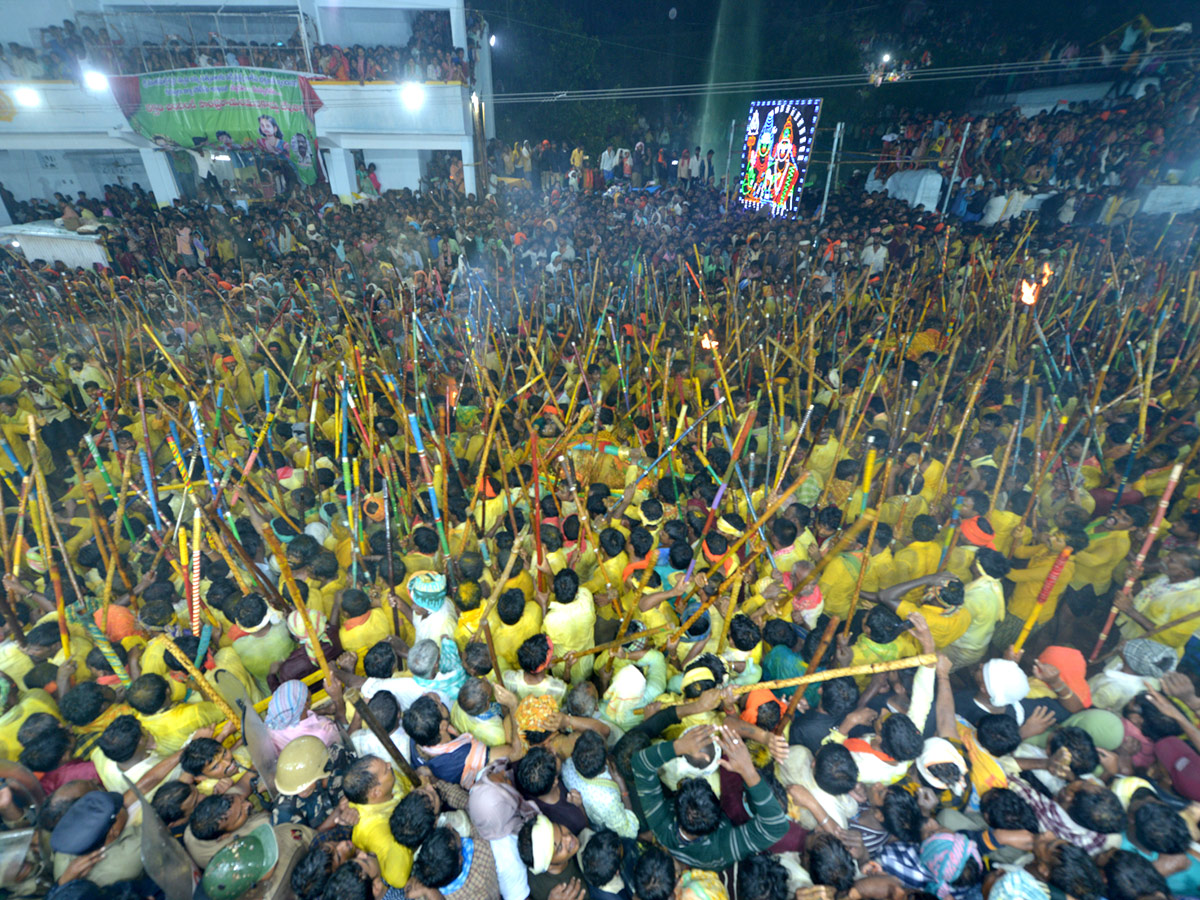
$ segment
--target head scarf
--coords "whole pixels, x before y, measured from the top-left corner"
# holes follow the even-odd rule
[[[1178,662],[1178,657],[1174,649],[1152,640],[1140,638],[1126,642],[1122,652],[1125,661],[1134,674],[1144,677],[1158,678],[1174,670]]]
[[[989,900],[1045,900],[1047,893],[1044,885],[1026,870],[1022,868],[1009,870],[999,879],[995,882],[989,895]]]
[[[742,719],[752,725],[756,725],[758,712],[761,706],[773,703],[779,706],[782,714],[783,705],[773,692],[765,688],[759,688],[749,692],[744,710],[741,715]]]
[[[623,667],[617,672],[604,695],[602,707],[605,716],[610,722],[621,723],[631,714],[636,707],[641,706],[646,686],[646,678],[637,666],[630,664]]]
[[[516,719],[518,726],[522,732],[543,732],[551,730],[549,724],[551,717],[558,712],[558,706],[554,698],[548,695],[529,696],[521,700],[516,711]]]
[[[917,761],[917,770],[927,783],[938,790],[948,790],[956,796],[961,796],[965,788],[965,776],[969,768],[962,756],[950,741],[939,737],[935,737],[925,740],[923,751]],[[953,783],[946,782],[930,772],[930,766],[949,762],[959,769],[959,776],[957,781]]]
[[[718,684],[718,680],[711,669],[705,666],[697,666],[690,669],[683,674],[682,679],[681,690],[686,688],[695,683],[706,681],[712,681]]]
[[[316,662],[316,655],[309,635],[299,611],[295,610],[288,614],[286,622],[289,631],[303,647],[306,654],[311,662]],[[315,633],[319,636],[326,632],[328,620],[325,614],[315,609],[309,609],[309,618]]]
[[[488,840],[498,840],[517,833],[525,822],[537,815],[537,807],[523,798],[509,780],[497,782],[490,777],[490,773],[501,773],[507,778],[509,769],[507,760],[497,760],[483,770],[469,792],[468,811],[471,821],[482,837]]]
[[[1110,788],[1121,802],[1124,808],[1128,809],[1134,794],[1139,790],[1144,788],[1148,790],[1154,791],[1153,786],[1146,779],[1134,776],[1121,776],[1111,781]]]
[[[1023,708],[1019,702],[1029,695],[1030,688],[1027,676],[1014,661],[1003,659],[990,659],[982,668],[983,683],[990,703],[998,707],[1013,707],[1018,724],[1023,724],[1025,716]]]
[[[1063,681],[1086,707],[1091,707],[1091,694],[1086,678],[1086,662],[1081,652],[1074,648],[1062,646],[1049,646],[1037,658],[1039,662],[1056,667]]]
[[[440,609],[446,598],[446,580],[444,575],[436,572],[423,570],[415,573],[408,579],[407,586],[414,604],[424,609],[435,611]]]
[[[268,728],[275,730],[296,726],[301,720],[309,695],[309,689],[300,680],[290,680],[283,683],[276,689],[269,702],[265,723]]]
[[[554,852],[554,830],[553,823],[544,815],[539,814],[533,826],[531,838],[533,860],[530,870],[534,875],[542,874],[548,871]]]
[[[947,900],[951,895],[951,883],[961,876],[969,860],[974,859],[982,869],[982,860],[973,840],[963,835],[945,832],[934,835],[921,843],[919,855],[922,864],[930,874],[930,880],[926,888],[943,900]]]
[[[963,539],[976,546],[995,550],[994,534],[990,534],[983,529],[979,522],[980,517],[977,516],[962,520],[960,527]]]
[[[1125,733],[1122,719],[1110,711],[1098,709],[1090,709],[1074,714],[1065,720],[1064,725],[1078,727],[1088,733],[1097,748],[1116,752],[1123,741]]]

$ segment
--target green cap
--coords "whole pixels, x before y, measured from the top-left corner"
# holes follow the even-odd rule
[[[235,900],[245,894],[273,869],[278,860],[278,846],[272,826],[265,822],[246,835],[239,837],[216,854],[205,871],[200,884],[210,900]]]

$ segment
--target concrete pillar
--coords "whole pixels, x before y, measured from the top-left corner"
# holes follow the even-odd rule
[[[182,196],[168,157],[165,152],[149,148],[139,148],[139,152],[150,186],[159,207],[170,207],[176,199]]]
[[[474,139],[470,136],[462,138],[461,150],[464,178],[464,187],[466,194],[475,194],[478,199],[482,196],[477,184],[479,183],[477,178],[478,170],[476,165]]]
[[[350,151],[335,147],[321,149],[326,166],[331,193],[338,196],[345,203],[349,203],[353,200],[351,195],[357,190],[357,182],[353,155]]]
[[[464,0],[451,0],[449,11],[453,46],[465,50],[467,49],[467,33]]]
[[[487,140],[495,139],[495,113],[493,103],[492,49],[489,44],[489,38],[491,34],[490,28],[485,30],[482,46],[479,49],[476,70],[476,82],[478,95],[484,111],[483,119],[484,127],[484,135]]]

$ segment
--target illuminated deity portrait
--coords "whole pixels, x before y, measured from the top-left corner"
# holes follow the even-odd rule
[[[793,136],[794,126],[790,115],[786,120],[779,139],[771,154],[773,168],[772,203],[776,212],[789,206],[798,176],[798,170],[795,162],[796,152]]]
[[[794,101],[757,101],[751,104],[743,146],[743,167],[739,193],[743,206],[749,209],[769,208],[772,215],[791,216],[795,214],[820,110],[820,100],[798,100]]]

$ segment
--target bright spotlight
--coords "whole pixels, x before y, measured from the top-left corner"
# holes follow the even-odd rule
[[[21,246],[19,241],[14,239],[11,243],[12,247],[16,248],[20,248],[20,246]]]
[[[26,86],[22,86],[17,88],[14,92],[14,98],[19,105],[26,107],[38,107],[41,103],[41,94],[36,90]]]
[[[887,63],[891,61],[891,54],[885,53],[882,57],[882,62]]]
[[[100,72],[93,70],[87,70],[83,72],[83,78],[85,86],[90,90],[96,92],[101,92],[108,89],[109,83],[107,76]]]
[[[496,34],[491,34],[489,38],[489,44],[492,48],[496,46]]]
[[[415,112],[421,109],[425,100],[425,91],[423,86],[414,82],[408,82],[403,84],[400,91],[402,103],[407,110],[411,112]]]

